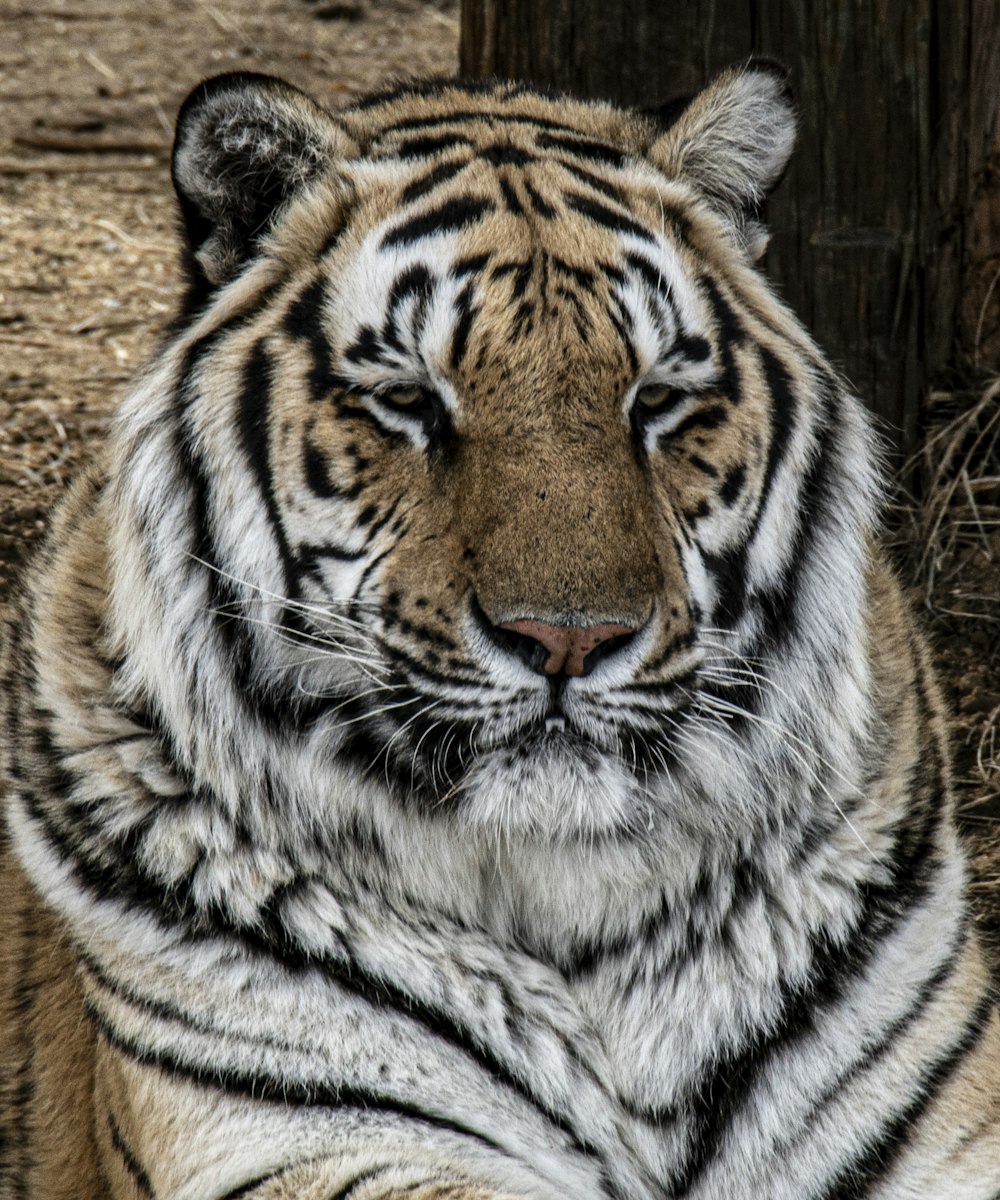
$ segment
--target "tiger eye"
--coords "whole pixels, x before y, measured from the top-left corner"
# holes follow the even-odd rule
[[[417,408],[429,402],[429,394],[425,388],[415,385],[407,388],[395,389],[380,394],[379,399],[401,409]]]
[[[684,400],[684,393],[677,389],[668,385],[654,384],[639,389],[635,398],[636,406],[649,415],[657,415],[668,411]]]
[[[379,403],[390,409],[409,416],[420,416],[433,408],[435,398],[433,393],[426,388],[419,385],[413,385],[378,393],[377,398]]]

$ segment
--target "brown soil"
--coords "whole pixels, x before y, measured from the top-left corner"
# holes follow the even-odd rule
[[[0,1],[0,615],[4,616],[17,563],[46,526],[46,515],[81,459],[104,435],[109,414],[150,347],[150,330],[163,325],[179,292],[169,160],[173,115],[186,92],[202,77],[237,68],[284,76],[333,108],[393,74],[451,73],[457,68],[458,0],[256,0],[252,4],[235,0],[42,0],[42,6]],[[961,798],[977,856],[979,895],[988,911],[1000,893],[1000,534],[996,490],[979,491],[970,516],[964,483],[936,527],[925,509],[900,512],[899,557],[926,610],[952,712]],[[920,550],[932,544],[939,560],[930,591]],[[962,407],[962,397],[946,397],[936,425],[946,425]],[[979,448],[967,472],[1000,474]],[[953,465],[931,462],[924,477],[957,478]],[[961,537],[942,537],[956,527]]]

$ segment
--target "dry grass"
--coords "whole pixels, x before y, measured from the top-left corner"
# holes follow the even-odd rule
[[[926,613],[938,653],[939,667],[952,709],[956,784],[963,826],[969,840],[975,874],[973,888],[982,921],[995,945],[1000,946],[1000,378],[987,378],[976,388],[930,394],[927,410],[929,431],[908,472],[923,499],[899,505],[896,548]]]
[[[915,568],[922,585],[925,604],[937,613],[962,619],[1000,621],[998,597],[966,591],[969,557],[980,555],[989,563],[995,563],[1000,533],[1000,378],[989,382],[980,392],[931,393],[928,406],[931,428],[916,460],[924,479],[925,501],[910,507],[913,544],[920,548]],[[967,602],[958,608],[955,601]]]

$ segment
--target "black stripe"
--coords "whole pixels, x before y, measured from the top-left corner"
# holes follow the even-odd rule
[[[297,560],[301,566],[311,560],[320,559],[332,559],[342,562],[356,562],[366,557],[369,550],[365,549],[354,551],[329,543],[301,543],[296,548]]]
[[[658,436],[657,443],[662,448],[669,448],[670,444],[680,439],[692,430],[697,429],[713,430],[718,428],[730,417],[726,406],[716,404],[702,409],[697,409],[672,428],[665,431]]]
[[[479,157],[495,166],[507,165],[522,167],[537,160],[533,154],[509,143],[503,143],[486,147],[479,152]]]
[[[479,273],[489,261],[491,256],[487,253],[481,253],[466,256],[455,261],[450,268],[450,273],[456,278],[461,278],[466,275]]]
[[[456,371],[465,355],[468,344],[468,336],[472,329],[472,324],[479,311],[472,301],[473,291],[473,284],[470,280],[455,298],[455,310],[459,315],[454,333],[451,337],[451,370]]]
[[[314,495],[322,499],[351,500],[357,498],[362,488],[361,481],[357,478],[346,487],[331,476],[329,458],[311,439],[307,438],[302,449],[302,467],[305,482]]]
[[[524,179],[524,188],[534,211],[546,220],[552,220],[558,215],[557,210],[545,200],[529,180]]]
[[[702,473],[712,478],[717,478],[719,473],[717,468],[696,453],[693,453],[688,456],[688,461],[698,470]]]
[[[555,296],[564,300],[573,308],[576,327],[581,339],[585,341],[589,338],[589,313],[586,307],[576,292],[562,285],[555,287]]]
[[[764,477],[761,507],[765,504],[772,488],[775,476],[784,460],[792,432],[795,427],[798,411],[798,403],[794,390],[790,373],[783,362],[768,347],[760,346],[759,353],[765,382],[770,398],[770,441]]]
[[[745,484],[746,472],[745,464],[740,463],[727,470],[719,494],[721,500],[726,507],[732,507],[742,491]]]
[[[499,280],[509,275],[513,275],[513,281],[511,287],[511,300],[520,299],[526,291],[532,275],[532,263],[530,259],[522,261],[510,261],[497,264],[491,269],[490,276],[491,280]]]
[[[408,184],[401,193],[399,203],[404,206],[413,202],[432,191],[441,184],[455,177],[470,164],[467,158],[440,163],[426,174]]]
[[[308,347],[313,360],[307,377],[312,400],[317,402],[327,399],[331,393],[344,386],[344,379],[334,370],[332,354],[324,318],[327,295],[328,280],[324,276],[320,276],[307,286],[290,305],[284,319],[284,331],[294,339],[304,341]]]
[[[995,1013],[995,1003],[989,994],[982,997],[955,1045],[943,1054],[925,1071],[918,1084],[916,1094],[907,1106],[897,1113],[853,1160],[844,1166],[822,1191],[814,1193],[816,1200],[859,1200],[870,1195],[887,1179],[933,1101],[946,1086],[965,1059],[976,1048],[989,1027]]]
[[[503,196],[506,209],[510,212],[516,215],[522,215],[524,211],[523,206],[520,201],[514,188],[507,178],[501,177],[499,181],[501,192]]]
[[[330,1159],[308,1159],[288,1165],[268,1174],[256,1177],[228,1192],[218,1200],[241,1200],[266,1184],[281,1180],[293,1172],[301,1172],[304,1168],[314,1164],[328,1164]],[[334,1193],[324,1197],[323,1200],[348,1200],[361,1184],[366,1184],[385,1176],[385,1167],[380,1166],[372,1169],[366,1169],[359,1174],[354,1175]],[[412,1189],[403,1188],[407,1191]]]
[[[404,350],[399,336],[398,313],[404,303],[412,297],[417,297],[412,317],[411,332],[414,341],[418,340],[423,329],[428,306],[434,285],[434,277],[424,264],[414,264],[399,275],[394,282],[387,298],[387,313],[382,332],[383,342],[399,350]]]
[[[474,144],[466,135],[451,133],[435,136],[415,137],[400,141],[393,151],[398,158],[422,158],[434,156],[441,151],[458,147],[470,147]]]
[[[928,807],[922,821],[910,822],[913,827],[899,830],[893,858],[884,864],[889,875],[885,883],[869,885],[863,891],[864,906],[854,928],[837,944],[822,936],[813,935],[812,966],[807,984],[783,985],[779,1014],[768,1028],[751,1035],[740,1052],[724,1055],[708,1069],[693,1095],[697,1119],[689,1157],[675,1177],[672,1194],[682,1196],[699,1179],[716,1154],[733,1117],[747,1101],[766,1066],[787,1047],[810,1035],[822,1013],[840,1000],[910,910],[925,898],[940,865],[934,856],[934,839],[947,810],[943,794],[938,805]]]
[[[614,329],[618,335],[629,364],[630,371],[633,376],[639,372],[639,360],[631,336],[632,331],[627,319],[627,314],[621,314],[621,306],[619,302],[616,306],[619,312],[609,311],[608,316]]]
[[[486,121],[495,127],[505,124],[517,125],[568,134],[575,137],[580,132],[572,126],[546,118],[513,112],[505,112],[501,109],[483,110],[472,109],[431,115],[406,118],[387,125],[379,136],[382,141],[393,133],[436,128],[445,125],[475,124]]]
[[[913,1002],[905,1012],[880,1031],[878,1038],[862,1052],[858,1060],[836,1078],[812,1104],[810,1111],[795,1134],[795,1140],[801,1141],[828,1109],[832,1100],[842,1095],[849,1086],[877,1063],[885,1059],[926,1011],[953,973],[957,962],[968,946],[969,927],[967,918],[960,924],[952,945],[939,966],[918,990]]]
[[[596,224],[619,233],[628,233],[650,244],[656,244],[655,236],[645,227],[640,224],[630,215],[620,210],[611,208],[589,197],[576,193],[566,193],[564,199],[569,207]]]
[[[396,546],[387,546],[371,557],[358,580],[351,597],[352,602],[361,602],[361,597],[364,590],[385,559],[391,554]]]
[[[155,1194],[149,1176],[136,1156],[124,1139],[113,1113],[108,1111],[107,1120],[112,1146],[119,1155],[127,1171],[140,1191],[145,1195],[155,1200]]]
[[[282,1168],[274,1172],[253,1178],[231,1190],[218,1200],[242,1200],[260,1186],[278,1179],[282,1175],[287,1173],[288,1168]]]
[[[400,668],[400,678],[407,687],[422,681],[434,686],[446,683],[452,686],[470,688],[475,692],[481,691],[481,678],[471,671],[465,674],[433,672],[426,661],[409,655],[403,648],[394,645],[388,649],[394,666]],[[475,701],[475,695],[469,699]]]
[[[255,478],[267,514],[268,524],[275,541],[285,581],[285,596],[293,600],[299,588],[295,560],[290,551],[275,493],[269,436],[272,381],[272,363],[264,338],[254,342],[246,358],[242,374],[242,384],[237,413],[237,429],[250,471]],[[216,514],[216,524],[222,524],[222,514]]]
[[[188,410],[200,394],[196,387],[195,376],[202,363],[224,336],[248,325],[276,291],[276,286],[254,298],[252,306],[238,313],[191,345],[184,355],[173,399],[175,440],[172,462],[180,484],[190,497],[188,513],[193,535],[189,570],[204,577],[215,628],[242,688],[247,707],[263,722],[274,722],[278,714],[258,692],[252,678],[252,643],[248,624],[229,615],[242,612],[242,599],[234,583],[219,568],[221,558],[215,536],[216,521],[212,519],[212,487],[195,430],[189,422]],[[261,466],[269,473],[267,460]],[[287,711],[282,714],[282,723],[287,720]],[[245,419],[242,411],[237,420]]]
[[[616,284],[620,286],[626,282],[626,275],[622,268],[612,263],[598,261],[594,263],[596,268],[611,284]]]
[[[646,257],[633,251],[630,251],[623,256],[623,261],[641,276],[647,286],[651,291],[667,300],[676,320],[676,314],[671,294],[671,290],[664,280],[662,271]]]
[[[193,552],[196,557],[215,565],[217,557],[208,519],[208,496],[210,489],[209,478],[204,470],[197,438],[187,425],[187,410],[196,398],[194,376],[203,361],[228,330],[222,325],[192,345],[185,354],[178,375],[173,404],[176,434],[172,462],[191,495],[189,514],[193,535]],[[213,571],[210,576],[212,588],[219,586],[219,575]]]
[[[800,485],[795,527],[788,553],[786,570],[777,583],[759,593],[757,600],[764,618],[764,627],[758,639],[758,652],[766,646],[772,651],[787,643],[797,635],[799,627],[797,609],[803,579],[814,566],[815,547],[821,535],[840,537],[840,533],[831,533],[840,517],[835,510],[839,491],[838,466],[834,437],[838,422],[835,396],[829,396],[827,401],[834,407],[830,415],[824,415],[815,435],[817,439],[809,469]],[[765,511],[767,492],[761,498],[749,537],[752,542]]]
[[[711,617],[713,625],[734,629],[744,612],[747,600],[748,548],[744,542],[715,554],[699,546],[700,556],[707,570],[716,582],[719,596]],[[761,699],[758,685],[751,678],[740,684],[720,683],[709,676],[703,682],[703,692],[723,698],[752,714],[757,711]],[[737,728],[743,729],[747,720],[734,713],[733,720]]]
[[[556,256],[552,256],[551,261],[553,267],[556,272],[567,277],[589,294],[593,294],[595,277],[593,271],[588,269],[574,266]]]
[[[245,1097],[256,1102],[274,1103],[289,1107],[318,1107],[336,1109],[352,1109],[364,1113],[378,1112],[393,1115],[468,1138],[501,1153],[506,1153],[502,1144],[468,1125],[449,1119],[393,1096],[364,1088],[335,1084],[310,1084],[267,1075],[259,1071],[250,1074],[234,1069],[223,1069],[217,1063],[207,1066],[181,1058],[173,1053],[144,1046],[127,1037],[108,1022],[98,1010],[87,1004],[86,1011],[110,1047],[140,1064],[152,1066],[170,1076],[181,1076],[209,1089]]]
[[[393,629],[397,629],[405,636],[413,638],[424,646],[432,646],[444,651],[459,651],[462,645],[453,638],[434,627],[404,618],[400,618],[396,613],[385,613],[384,626],[386,632]]]
[[[691,362],[698,363],[706,361],[711,356],[711,347],[708,341],[701,336],[688,334],[678,327],[675,341],[666,359],[679,355]],[[679,327],[679,317],[674,309],[674,315]]]
[[[619,203],[624,205],[626,201],[626,196],[622,189],[577,164],[563,160],[556,160],[560,166],[582,182]]]
[[[354,341],[344,350],[344,360],[353,363],[380,363],[386,361],[386,346],[380,334],[373,326],[366,324],[360,327]]]
[[[624,167],[627,156],[618,148],[599,141],[575,135],[570,137],[544,133],[537,138],[537,144],[546,149],[559,150],[583,159],[618,168]]]
[[[447,232],[457,232],[479,221],[487,213],[493,211],[495,206],[491,200],[478,197],[459,197],[448,200],[434,209],[426,210],[388,231],[383,238],[381,244],[382,249],[409,244],[421,238]]]
[[[705,275],[700,281],[716,324],[718,353],[722,388],[726,397],[732,404],[737,405],[742,399],[742,379],[736,361],[734,350],[743,345],[745,334],[735,311],[722,294],[714,280]]]
[[[323,1200],[348,1200],[356,1191],[360,1185],[372,1182],[385,1174],[385,1168],[377,1167],[354,1176],[333,1194]],[[393,1189],[398,1194],[416,1190],[427,1185],[425,1180],[419,1184],[401,1189]]]

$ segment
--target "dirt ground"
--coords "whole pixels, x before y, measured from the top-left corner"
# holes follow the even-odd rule
[[[7,614],[12,578],[78,463],[102,437],[115,402],[153,344],[150,335],[171,313],[179,289],[169,159],[173,117],[186,92],[203,77],[235,68],[282,75],[334,109],[392,74],[452,73],[457,67],[458,0],[242,0],[42,0],[36,5],[0,0],[0,618]],[[923,472],[938,479],[931,493],[944,503],[897,509],[895,543],[901,569],[911,580],[933,638],[954,723],[956,770],[967,829],[973,839],[984,920],[1000,914],[1000,513],[999,396],[982,401],[983,391],[932,398],[929,411],[938,436]]]

